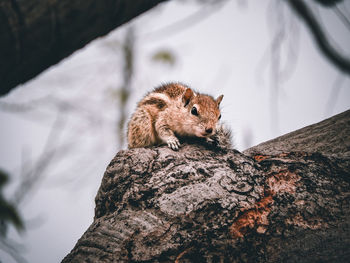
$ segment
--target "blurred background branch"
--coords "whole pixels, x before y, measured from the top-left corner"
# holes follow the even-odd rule
[[[321,26],[319,21],[316,18],[313,13],[307,5],[303,0],[287,0],[288,3],[293,11],[298,15],[308,28],[316,43],[318,47],[325,57],[335,66],[341,71],[346,74],[350,74],[350,60],[345,54],[341,54],[337,49],[332,46],[329,39],[324,32],[324,30]],[[332,8],[342,0],[331,0],[329,1],[317,1],[326,6]]]

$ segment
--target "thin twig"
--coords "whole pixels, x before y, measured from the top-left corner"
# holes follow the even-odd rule
[[[336,5],[333,10],[349,31],[350,29],[350,21],[347,17],[347,16],[343,14],[342,10]]]
[[[57,142],[65,124],[65,118],[63,113],[59,113],[52,127],[42,152],[38,160],[33,168],[28,170],[21,176],[21,180],[20,184],[15,193],[13,201],[17,205],[24,200],[25,196],[27,196],[33,190],[34,186],[37,186],[39,182],[43,177],[46,171],[54,158],[57,154],[59,150],[63,151],[67,149],[67,147],[62,148],[53,146]]]
[[[229,0],[221,0],[210,4],[205,5],[195,12],[187,17],[172,24],[164,27],[158,30],[144,34],[139,37],[145,40],[158,40],[163,37],[167,37],[171,34],[175,34],[181,32],[185,29],[187,29],[199,23],[208,18],[213,14],[221,9]]]
[[[0,250],[4,251],[6,253],[13,258],[16,262],[20,263],[24,263],[28,262],[26,260],[17,249],[19,245],[20,244],[15,243],[11,240],[7,238],[3,239],[4,238],[0,238]]]
[[[338,75],[333,84],[333,86],[327,102],[326,104],[325,111],[325,117],[332,115],[333,111],[339,96],[340,91],[345,80],[344,76],[340,75]]]

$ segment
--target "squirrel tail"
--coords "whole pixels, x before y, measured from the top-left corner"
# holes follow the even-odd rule
[[[230,128],[223,124],[219,124],[221,125],[218,125],[216,132],[211,138],[213,140],[213,144],[220,149],[226,151],[232,149],[233,149],[232,138],[232,133],[230,129]]]

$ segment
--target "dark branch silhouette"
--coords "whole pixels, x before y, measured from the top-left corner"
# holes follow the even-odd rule
[[[350,60],[346,56],[339,53],[330,43],[322,28],[312,12],[303,0],[289,0],[287,1],[294,12],[304,21],[311,33],[315,40],[318,47],[328,60],[340,70],[346,74],[350,74]]]
[[[148,10],[164,0],[134,0],[112,1],[102,0],[98,1],[90,0],[35,1],[31,0],[24,1],[0,0],[0,30],[1,34],[0,51],[1,62],[0,67],[0,95],[6,94],[16,86],[29,80],[37,75],[50,66],[55,64],[75,51],[81,48],[97,37],[105,35],[113,29],[127,22],[138,15]]]

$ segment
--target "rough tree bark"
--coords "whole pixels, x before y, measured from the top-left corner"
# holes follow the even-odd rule
[[[12,0],[0,0],[0,56],[1,60],[0,67],[0,95],[5,94],[17,85],[22,83],[34,77],[45,69],[71,54],[97,37],[105,35],[113,29],[130,20],[145,11],[166,0],[162,0],[50,0],[28,0],[24,1]]]
[[[225,152],[209,148],[204,145],[186,143],[177,153],[166,147],[144,148],[120,151],[107,168],[97,195],[94,221],[63,261],[68,262],[349,262],[350,255],[350,110],[329,119],[252,148],[242,153],[232,150]]]

